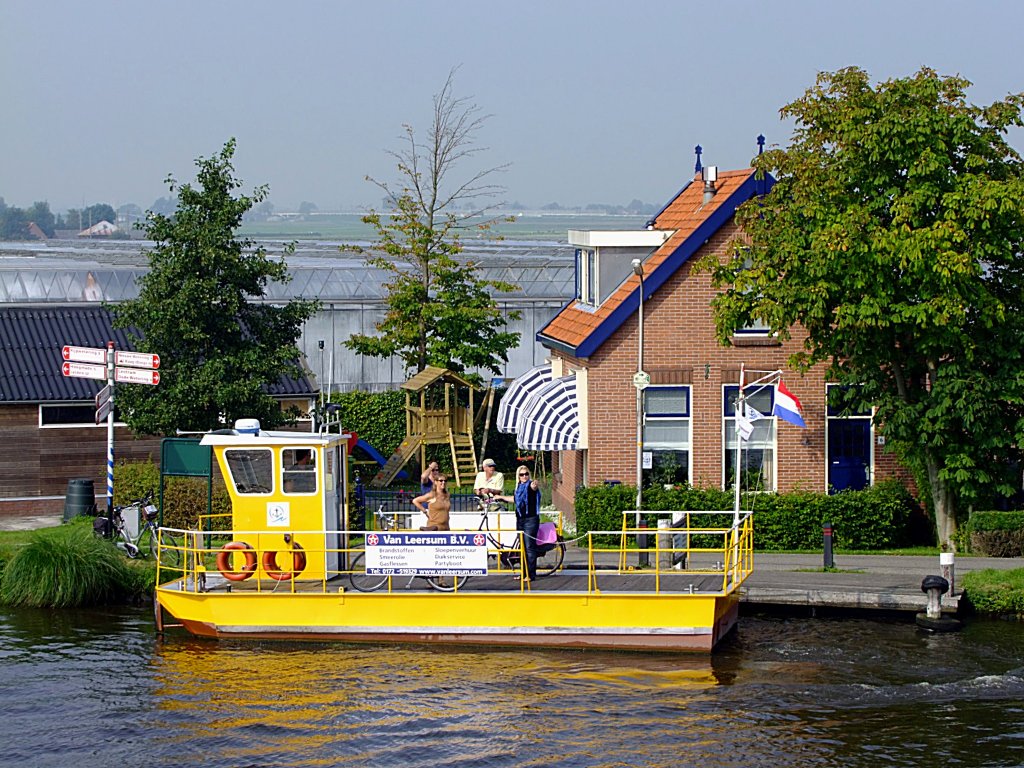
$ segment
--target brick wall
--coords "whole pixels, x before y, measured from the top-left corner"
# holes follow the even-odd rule
[[[781,421],[777,425],[777,487],[781,492],[798,488],[822,492],[827,489],[825,396],[827,392],[820,367],[802,377],[786,368],[787,358],[802,347],[803,337],[798,334],[784,344],[769,338],[739,338],[733,347],[718,346],[709,305],[715,294],[708,273],[693,273],[693,264],[710,253],[724,259],[729,244],[739,233],[734,222],[723,227],[644,304],[644,368],[654,380],[691,385],[691,459],[693,484],[723,488],[723,384],[737,384],[741,363],[746,371],[782,369],[786,386],[801,400],[806,430]],[[587,360],[578,360],[556,352],[570,366],[589,368],[589,451],[561,453],[557,466],[561,476],[554,495],[561,509],[571,508],[572,489],[583,483],[583,460],[587,465],[586,483],[594,486],[611,479],[634,485],[636,477],[636,391],[631,382],[638,363],[638,321],[635,313]],[[876,482],[900,471],[893,457],[876,447]]]

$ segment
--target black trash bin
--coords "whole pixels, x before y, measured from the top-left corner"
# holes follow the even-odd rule
[[[92,479],[80,479],[69,479],[66,492],[63,521],[68,522],[79,515],[96,515],[96,509],[94,483]]]

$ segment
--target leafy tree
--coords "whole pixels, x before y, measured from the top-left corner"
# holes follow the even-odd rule
[[[267,186],[257,187],[251,195],[232,196],[241,185],[231,164],[236,142],[231,138],[217,156],[197,159],[197,183],[179,185],[169,176],[170,190],[178,194],[178,207],[173,217],[151,212],[144,230],[156,246],[149,252],[151,271],[142,277],[139,298],[114,307],[118,327],[136,326],[143,338],[141,349],[161,356],[161,383],[157,386],[121,386],[117,398],[126,422],[137,432],[155,434],[186,430],[208,430],[243,417],[256,417],[269,428],[289,419],[265,390],[282,375],[300,373],[297,363],[300,353],[295,344],[304,321],[317,309],[317,302],[295,300],[281,307],[264,303],[267,281],[287,282],[290,278],[284,260],[273,259],[251,241],[234,237],[244,213],[267,196]]]
[[[749,201],[737,215],[751,242],[738,244],[730,262],[711,266],[716,285],[727,289],[713,301],[719,337],[726,344],[734,329],[761,319],[785,338],[807,335],[802,350],[789,362],[800,370],[826,362],[828,376],[845,385],[836,404],[858,408],[877,407],[876,424],[930,495],[940,543],[951,546],[959,511],[993,488],[1006,495],[1013,490],[1003,469],[1017,455],[1024,436],[1024,229],[1024,164],[1004,138],[1010,126],[1020,126],[1024,95],[1011,95],[986,107],[972,106],[965,97],[969,82],[924,68],[912,77],[891,80],[872,87],[864,70],[852,68],[819,75],[816,85],[780,111],[797,124],[790,147],[766,152],[754,161],[760,171],[776,171],[777,182],[766,196]]]
[[[384,254],[367,257],[367,262],[388,274],[385,318],[375,326],[381,335],[355,334],[344,344],[358,353],[373,357],[398,356],[409,369],[419,372],[430,364],[465,373],[478,367],[499,373],[508,349],[518,345],[520,334],[504,330],[520,313],[502,314],[491,293],[515,290],[514,284],[480,278],[477,263],[458,258],[462,251],[460,237],[467,219],[480,216],[493,208],[479,203],[501,189],[486,182],[501,166],[476,171],[457,181],[451,180],[458,165],[483,150],[475,144],[476,135],[487,118],[479,114],[479,107],[453,95],[453,69],[440,92],[433,97],[433,118],[424,143],[419,141],[411,125],[404,126],[406,147],[400,152],[389,152],[396,159],[400,182],[394,185],[367,177],[385,191],[386,214],[372,211],[362,220],[374,227],[378,236],[375,250]],[[470,201],[475,207],[471,214],[456,215],[457,207]],[[493,220],[473,224],[475,230],[488,230]],[[359,247],[346,246],[349,251],[366,252]]]
[[[47,202],[35,202],[25,213],[25,218],[30,222],[34,222],[48,237],[53,237],[55,233],[55,226],[56,220]]]
[[[0,239],[7,240],[19,240],[26,239],[28,235],[28,220],[23,209],[13,206],[5,206],[0,212]]]
[[[300,214],[307,215],[311,213],[315,212],[319,209],[314,203],[307,201],[303,201],[299,206],[298,211]]]

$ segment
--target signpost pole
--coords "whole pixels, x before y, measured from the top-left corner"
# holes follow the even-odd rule
[[[107,385],[110,389],[110,403],[107,418],[107,515],[109,524],[107,529],[112,537],[113,532],[114,452],[114,393],[115,379],[114,372],[115,368],[114,363],[115,354],[113,341],[108,341],[107,350]]]

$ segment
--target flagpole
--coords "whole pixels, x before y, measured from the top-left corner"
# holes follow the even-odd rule
[[[734,500],[734,527],[738,524],[740,507],[741,454],[743,438],[737,429],[736,432],[736,458]],[[739,382],[738,397],[735,406],[736,424],[741,416],[745,417],[744,376],[744,366],[741,362],[739,377]]]

